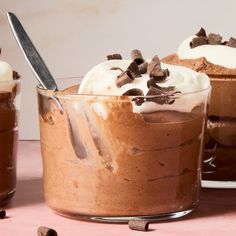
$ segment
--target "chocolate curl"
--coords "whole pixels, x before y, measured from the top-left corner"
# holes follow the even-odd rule
[[[231,37],[227,43],[226,42],[226,46],[228,46],[236,48],[236,39],[232,37]]]
[[[196,36],[201,37],[201,36],[206,37],[206,33],[205,29],[201,27],[201,28],[198,33],[195,34]]]
[[[193,48],[197,47],[198,46],[208,44],[208,40],[207,37],[203,36],[199,36],[201,37],[197,37],[193,38],[191,42],[190,43],[190,47]]]
[[[54,229],[43,226],[40,226],[37,231],[37,235],[40,236],[57,236],[57,233]]]
[[[136,63],[137,62],[130,62],[132,63],[128,66],[127,70],[131,72],[132,73],[134,78],[141,77],[141,74]]]
[[[18,74],[19,73],[13,70],[13,79],[15,80],[20,78],[20,75]]]
[[[119,54],[110,54],[112,55],[107,55],[107,60],[122,60],[122,56]]]
[[[128,96],[143,96],[144,94],[142,90],[137,88],[133,88],[133,89],[128,90],[124,93],[121,95]]]
[[[143,63],[138,65],[138,68],[141,74],[145,74],[147,71],[148,63],[146,62]]]
[[[133,74],[129,71],[128,70],[124,72],[119,75],[116,80],[116,85],[117,87],[121,87],[126,84],[128,83],[132,83],[132,82],[134,79]]]
[[[146,95],[148,96],[159,95],[163,95],[164,93],[160,90],[162,89],[155,88],[157,87],[150,86],[148,91]]]
[[[220,45],[222,41],[222,37],[218,34],[214,34],[212,33],[208,35],[208,43],[211,45]]]
[[[134,220],[129,220],[128,224],[130,229],[132,230],[143,231],[148,231],[149,229],[149,221],[140,219],[141,220],[136,220],[132,219]]]
[[[4,209],[0,209],[0,219],[4,219],[6,216],[6,211]]]
[[[135,49],[131,51],[131,57],[134,62],[136,62],[137,65],[139,65],[145,62],[144,61],[144,60],[142,55],[140,51],[136,49]]]
[[[168,69],[164,70],[162,70],[159,58],[157,57],[159,56],[154,56],[151,61],[148,65],[147,70],[150,77],[150,78],[155,80],[155,82],[160,81],[165,79],[169,76],[169,72]]]

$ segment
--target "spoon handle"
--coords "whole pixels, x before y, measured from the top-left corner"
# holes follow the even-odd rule
[[[8,12],[7,14],[8,20],[10,24],[11,29],[16,40],[33,72],[40,84],[46,89],[54,90],[54,91],[58,90],[57,86],[54,79],[43,60],[31,41],[20,22],[14,13]]]

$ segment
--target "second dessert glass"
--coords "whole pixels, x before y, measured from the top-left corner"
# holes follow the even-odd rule
[[[16,186],[16,156],[17,152],[18,130],[18,116],[20,105],[20,88],[21,79],[16,80],[0,82],[0,205],[4,205],[9,202],[9,201],[15,192]]]
[[[133,97],[123,96],[76,95],[79,86],[73,86],[61,92],[55,92],[44,89],[38,86],[38,97],[41,143],[41,147],[43,162],[43,171],[44,193],[46,203],[59,214],[69,217],[96,221],[123,222],[136,217],[154,220],[178,218],[192,212],[199,200],[200,180],[204,129],[209,89],[192,93],[176,94],[170,105],[157,105],[155,110],[150,113],[142,113],[134,112],[135,103]],[[181,108],[185,107],[189,100],[196,101],[196,106],[188,111],[182,111]],[[155,99],[165,101],[170,98],[166,96],[155,96]],[[58,99],[63,108],[62,112],[54,98]]]

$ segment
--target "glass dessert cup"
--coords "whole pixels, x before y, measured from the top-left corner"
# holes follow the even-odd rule
[[[45,201],[56,213],[68,217],[93,221],[116,222],[125,222],[132,218],[142,218],[155,221],[163,219],[172,219],[181,217],[188,214],[194,210],[199,200],[203,141],[203,137],[209,89],[193,93],[175,95],[175,102],[167,106],[171,109],[162,109],[163,105],[157,105],[156,109],[149,113],[139,113],[133,111],[134,106],[133,97],[122,96],[80,95],[76,94],[79,86],[74,86],[62,92],[55,93],[37,86],[38,97],[42,160],[43,158],[43,180]],[[180,105],[185,106],[188,99],[196,99],[200,102],[188,112],[178,111]],[[154,96],[158,99],[166,99],[166,96]],[[58,105],[58,100],[63,109],[62,111]]]
[[[21,79],[11,80],[13,81],[0,82],[0,206],[7,204],[14,194],[16,189],[16,157],[17,153],[18,131],[18,116],[20,104],[20,87]]]
[[[203,187],[222,188],[236,188],[236,98],[235,94],[236,90],[236,79],[229,76],[220,76],[210,76],[212,89],[208,114],[207,128],[205,136],[205,144],[203,168],[203,181],[202,183]]]

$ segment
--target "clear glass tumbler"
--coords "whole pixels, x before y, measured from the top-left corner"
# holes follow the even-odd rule
[[[212,87],[206,133],[204,154],[203,175],[203,187],[224,188],[236,188],[236,94],[236,79],[229,75],[209,75]]]
[[[61,92],[55,92],[44,89],[38,86],[38,98],[42,157],[43,161],[43,178],[45,202],[55,211],[61,215],[78,219],[113,222],[123,222],[135,217],[152,220],[169,219],[181,217],[193,211],[199,201],[203,140],[209,89],[204,90],[193,93],[177,94],[173,97],[163,96],[146,97],[81,95],[75,94],[79,86],[73,86]],[[142,105],[153,106],[152,112],[141,113],[137,101],[145,101]]]
[[[9,201],[14,194],[16,187],[16,156],[17,152],[18,132],[18,117],[20,101],[20,87],[21,79],[9,81],[0,82],[0,205],[4,205],[9,202]]]

